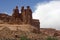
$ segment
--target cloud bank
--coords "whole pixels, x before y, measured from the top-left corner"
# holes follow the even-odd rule
[[[33,13],[33,18],[35,19],[39,19],[40,21],[40,27],[43,28],[51,28],[60,29],[60,1],[51,1],[47,3],[41,3],[43,4],[39,3],[35,6],[35,11]]]

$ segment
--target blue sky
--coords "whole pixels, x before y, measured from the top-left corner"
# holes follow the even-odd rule
[[[34,8],[34,6],[38,3],[48,2],[50,0],[0,0],[0,12],[11,13],[12,13],[13,8],[15,8],[16,4],[19,8],[20,10],[21,6],[25,6],[25,7],[29,5],[31,7],[32,11],[36,10]]]

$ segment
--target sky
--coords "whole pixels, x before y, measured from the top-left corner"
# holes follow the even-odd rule
[[[21,6],[24,6],[26,9],[26,6],[30,6],[33,12],[35,10],[34,7],[37,3],[41,3],[47,1],[45,0],[35,0],[37,1],[33,0],[0,0],[0,12],[6,12],[4,13],[8,12],[6,13],[11,14],[13,9],[16,7],[14,6],[18,6],[20,10]],[[48,1],[49,1],[50,0],[48,0]]]
[[[52,28],[60,30],[60,0],[0,0],[0,13],[5,13],[11,15],[13,11],[13,8],[14,10],[15,6],[18,6],[20,11],[22,5],[23,6],[26,8],[26,6],[30,6],[32,10],[33,14],[32,12],[33,16],[32,14],[34,20],[35,19],[39,19],[40,23],[40,27],[43,28]]]

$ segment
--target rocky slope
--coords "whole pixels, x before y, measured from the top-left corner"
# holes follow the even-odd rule
[[[38,29],[28,24],[19,25],[13,24],[15,25],[7,24],[0,24],[0,39],[1,37],[8,38],[20,38],[22,36],[27,36],[28,38],[35,39],[40,38],[39,34],[40,35],[38,32]]]
[[[13,24],[15,25],[9,24],[0,24],[0,39],[3,38],[4,39],[5,38],[9,39],[7,38],[11,39],[15,39],[20,40],[21,37],[24,36],[30,39],[31,40],[45,40],[48,36],[55,37],[59,39],[60,39],[60,35],[59,37],[60,33],[59,35],[60,31],[54,29],[48,28],[40,28],[40,32],[39,34],[37,28],[35,28],[35,27],[28,24],[19,25]]]

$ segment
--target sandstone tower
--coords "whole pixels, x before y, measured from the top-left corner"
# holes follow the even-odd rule
[[[21,8],[22,17],[24,18],[22,18],[24,23],[29,24],[31,24],[32,18],[32,12],[29,6],[27,6],[27,9],[24,9],[24,7]]]
[[[13,9],[13,14],[12,15],[13,17],[18,18],[19,16],[19,10],[17,5],[15,9]]]

